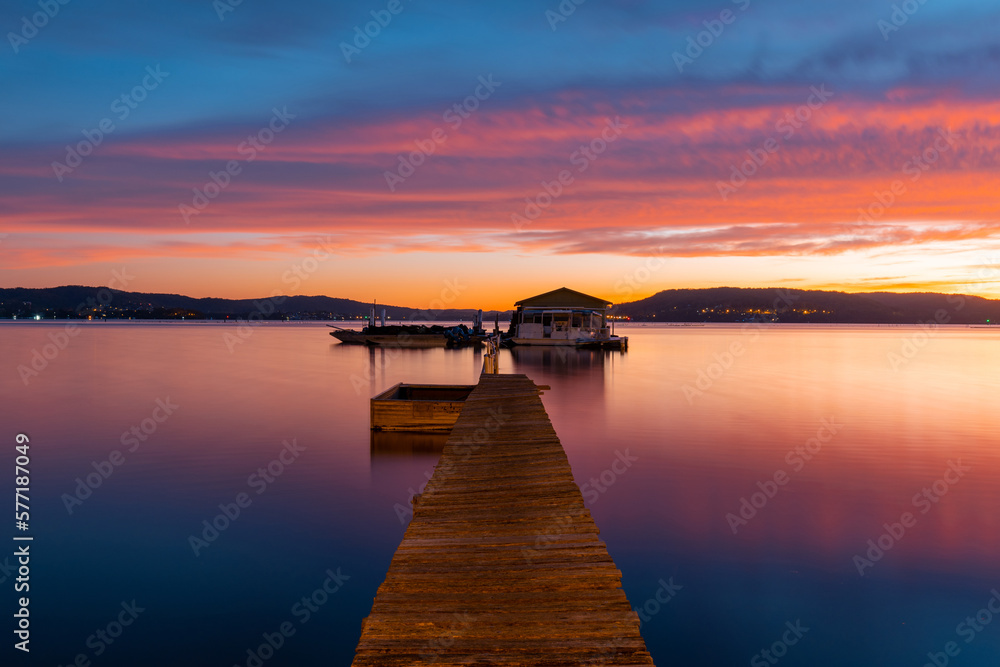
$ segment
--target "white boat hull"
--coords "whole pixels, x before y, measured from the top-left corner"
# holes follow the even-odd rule
[[[512,339],[515,344],[520,345],[545,346],[566,346],[575,347],[580,344],[577,340],[544,338],[539,339],[535,338],[520,338],[516,337]]]

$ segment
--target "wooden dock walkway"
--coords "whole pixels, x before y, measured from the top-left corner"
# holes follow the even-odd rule
[[[568,459],[545,411],[535,384],[524,375],[484,375],[466,402],[424,493],[415,500],[414,515],[364,623],[353,666],[474,665],[568,666],[573,665],[653,665],[639,630],[639,621],[620,586],[621,577],[573,479]]]

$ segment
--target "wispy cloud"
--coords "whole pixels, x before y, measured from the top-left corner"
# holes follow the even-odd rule
[[[890,9],[860,0],[837,4],[753,3],[694,65],[679,73],[670,55],[720,9],[696,2],[586,3],[554,33],[536,4],[515,0],[489,10],[447,1],[412,4],[354,63],[346,64],[335,44],[367,16],[368,8],[309,0],[280,9],[244,2],[221,23],[208,1],[134,8],[97,0],[84,11],[72,7],[5,65],[5,87],[10,121],[0,128],[0,209],[6,233],[5,266],[36,268],[141,258],[242,259],[248,264],[293,251],[297,238],[332,233],[346,253],[503,252],[540,256],[661,254],[677,257],[833,257],[855,253],[909,252],[934,246],[934,254],[996,240],[1000,209],[994,182],[1000,162],[1000,56],[993,33],[1000,10],[981,0],[928,4],[887,41],[877,27]],[[148,53],[157,52],[171,80],[61,183],[51,169],[108,112],[109,104],[150,64]],[[185,224],[177,208],[238,153],[238,146],[268,118],[273,105],[286,105],[298,115],[294,124],[244,169],[207,209]],[[478,76],[494,73],[505,85],[434,150],[423,166],[390,194],[382,175],[445,122],[445,111],[469,93]],[[510,214],[562,170],[572,170],[576,183],[527,229],[516,232]],[[583,172],[571,156],[595,140],[609,118],[624,118],[630,129]],[[738,191],[723,199],[718,188],[772,138],[779,144]],[[802,110],[816,85],[836,93],[822,108]],[[21,19],[17,3],[0,12],[0,23],[13,26]],[[942,131],[954,140],[926,161]],[[877,208],[899,181],[890,205]]]

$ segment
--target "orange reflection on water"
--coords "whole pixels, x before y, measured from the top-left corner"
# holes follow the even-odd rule
[[[642,460],[628,479],[606,495],[621,507],[613,520],[664,533],[667,540],[699,551],[807,556],[812,563],[835,570],[855,571],[852,559],[909,511],[916,521],[875,567],[944,571],[967,567],[995,569],[1000,537],[996,508],[1000,505],[1000,452],[997,448],[1000,419],[993,392],[1000,337],[991,330],[945,327],[925,341],[917,327],[815,327],[719,325],[693,328],[631,327],[622,331],[632,337],[627,355],[603,355],[603,382],[581,382],[572,376],[570,362],[551,370],[542,364],[520,364],[517,371],[540,374],[553,389],[543,397],[581,482],[607,465],[607,450],[628,447]],[[951,461],[970,470],[952,481],[938,503],[913,497],[944,477]],[[745,511],[745,524],[739,513],[743,498],[763,506]],[[772,484],[780,470],[788,476],[785,485]],[[812,441],[813,455],[803,448],[820,434],[829,442]],[[835,435],[820,431],[824,423],[835,425]],[[592,409],[594,401],[605,401],[601,412]]]

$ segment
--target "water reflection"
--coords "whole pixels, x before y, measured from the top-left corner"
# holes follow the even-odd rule
[[[902,366],[890,361],[920,329],[762,327],[761,331],[711,325],[698,328],[630,328],[628,353],[519,347],[501,352],[501,373],[524,373],[550,390],[541,397],[580,483],[601,480],[621,451],[638,460],[589,505],[634,605],[655,597],[661,579],[673,578],[685,588],[642,628],[657,664],[746,665],[788,620],[814,624],[787,664],[909,667],[956,638],[955,625],[981,608],[1000,581],[1000,417],[996,393],[1000,343],[994,332],[944,327]],[[349,664],[360,628],[408,521],[409,500],[432,474],[446,435],[370,433],[369,398],[397,382],[472,384],[478,376],[483,354],[473,350],[400,350],[329,344],[326,327],[264,324],[232,352],[226,349],[227,326],[83,325],[80,335],[27,386],[12,369],[50,341],[48,326],[0,326],[0,345],[11,372],[0,374],[5,424],[32,432],[32,501],[38,504],[37,540],[51,546],[32,559],[47,584],[32,599],[32,619],[50,633],[38,649],[38,663],[66,664],[123,599],[148,604],[150,621],[103,655],[101,665],[173,665],[197,651],[203,664],[241,664],[247,646],[288,619],[289,608],[328,567],[344,566],[351,584],[288,643],[274,664]],[[247,477],[276,457],[284,440],[293,438],[307,450],[200,556],[193,555],[187,538],[247,486]],[[60,497],[122,445],[119,437],[151,414],[157,398],[181,407],[71,515]],[[999,616],[954,661],[970,667],[995,666],[1000,652]],[[862,577],[853,561],[899,522],[904,511],[917,520]],[[734,534],[726,514],[739,512],[782,469],[791,478]],[[802,466],[787,455],[816,435],[824,418],[844,427]],[[949,459],[971,468],[924,511],[912,499],[948,476]],[[702,372],[713,377],[689,400],[683,387],[697,386]]]
[[[373,464],[378,458],[386,458],[390,459],[432,455],[440,455],[449,436],[449,433],[422,433],[379,431],[372,431],[370,441]]]
[[[516,372],[531,375],[531,370],[542,370],[549,374],[568,377],[576,376],[603,377],[604,366],[613,364],[614,358],[627,353],[580,349],[560,346],[516,346],[509,351]]]

